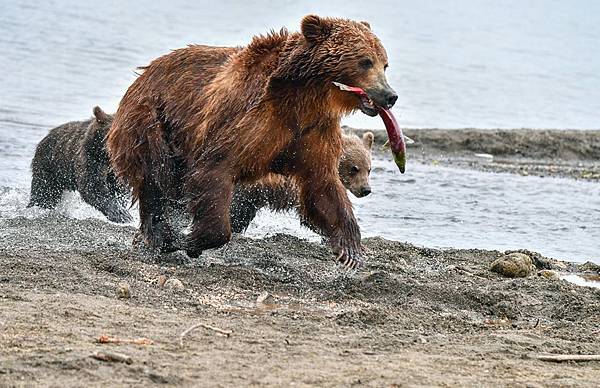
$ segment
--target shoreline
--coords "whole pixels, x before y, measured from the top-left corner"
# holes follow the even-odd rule
[[[560,177],[598,182],[600,178],[600,130],[548,130],[526,129],[500,130],[494,129],[405,129],[404,134],[413,140],[414,144],[407,144],[408,162],[412,159],[422,163],[478,170],[488,172],[500,172],[517,174],[525,176],[531,175],[543,177]],[[380,147],[388,140],[385,130],[372,130],[343,127],[348,131],[360,134],[370,130],[375,136],[375,155],[382,155],[387,152]]]
[[[363,239],[367,250],[367,267],[355,274],[348,274],[334,263],[332,254],[325,246],[282,234],[259,240],[239,237],[220,249],[206,251],[194,261],[181,254],[155,255],[130,247],[136,229],[92,219],[80,220],[51,215],[33,220],[21,217],[0,220],[0,328],[0,386],[21,384],[77,386],[87,383],[106,385],[165,383],[190,385],[202,381],[218,381],[227,385],[286,385],[294,383],[309,385],[475,385],[488,384],[592,386],[600,377],[598,362],[549,363],[536,358],[543,355],[572,354],[596,354],[600,346],[600,289],[578,286],[552,276],[541,275],[541,271],[600,274],[599,264],[575,264],[547,258],[533,252],[519,251],[531,257],[536,269],[526,278],[506,278],[490,270],[492,262],[506,252],[471,249],[434,249],[378,238]],[[153,345],[97,344],[100,335],[123,338],[149,338]],[[100,361],[91,357],[98,352],[118,353],[131,358],[132,364]],[[227,337],[204,327],[181,337],[181,333],[198,323],[233,332]],[[131,296],[122,299],[117,296],[122,283],[127,282]]]

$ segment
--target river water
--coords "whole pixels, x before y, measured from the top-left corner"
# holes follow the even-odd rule
[[[24,210],[30,179],[29,165],[35,146],[49,128],[71,120],[88,118],[95,104],[113,112],[127,87],[135,78],[134,69],[171,50],[192,43],[227,45],[245,45],[251,36],[284,26],[295,31],[303,14],[314,13],[367,20],[386,47],[390,59],[389,82],[401,95],[394,111],[403,127],[552,128],[599,128],[600,96],[600,1],[509,0],[399,1],[300,1],[210,2],[177,0],[161,1],[0,1],[0,217],[37,216],[36,210]],[[526,177],[461,170],[410,163],[407,174],[401,177],[389,161],[377,160],[373,175],[373,194],[354,203],[365,236],[377,235],[434,247],[529,248],[560,259],[600,261],[600,185],[557,178]],[[257,237],[280,231],[316,238],[309,232],[298,227],[295,217],[261,214],[248,233]],[[102,217],[74,196],[69,196],[60,211],[76,217]],[[345,120],[350,126],[382,128],[381,120],[358,114]]]

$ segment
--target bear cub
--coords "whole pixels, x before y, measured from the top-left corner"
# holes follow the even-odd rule
[[[291,178],[278,175],[271,175],[253,184],[237,186],[234,192],[230,212],[232,232],[241,233],[245,231],[260,209],[266,207],[273,211],[283,211],[298,210],[300,204],[298,187]],[[373,132],[365,132],[361,138],[353,134],[343,134],[342,138],[343,150],[339,163],[339,175],[344,187],[357,197],[363,197],[371,193],[369,179],[371,168],[371,153],[374,137]]]
[[[105,138],[114,117],[106,113],[97,105],[93,110],[93,117],[85,121],[69,122],[51,130],[38,145],[31,165],[32,171],[32,179],[30,200],[28,207],[37,206],[49,209],[56,207],[60,200],[64,191],[79,191],[83,200],[100,211],[111,221],[120,223],[131,222],[132,218],[126,207],[129,200],[129,190],[117,180],[111,168],[105,144]]]

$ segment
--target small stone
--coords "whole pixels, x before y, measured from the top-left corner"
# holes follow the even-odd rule
[[[126,282],[122,282],[118,284],[117,289],[117,297],[121,299],[128,299],[131,297],[130,288],[129,284]]]
[[[158,283],[159,288],[163,288],[164,287],[166,282],[167,282],[167,276],[163,275],[160,275],[157,280],[157,285]]]
[[[165,288],[177,291],[181,291],[185,289],[184,285],[183,284],[179,279],[175,278],[169,278],[164,284]]]
[[[274,302],[274,298],[269,293],[265,291],[259,295],[256,301],[257,306],[258,305],[269,304],[273,304]]]
[[[514,252],[505,255],[494,261],[491,266],[491,271],[496,272],[503,276],[512,278],[521,277],[527,277],[536,269],[531,258],[527,255],[522,253]]]
[[[557,273],[551,270],[541,270],[537,272],[537,275],[546,279],[553,279],[551,280],[559,279],[559,277]]]

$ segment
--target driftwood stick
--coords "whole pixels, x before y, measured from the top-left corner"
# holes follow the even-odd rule
[[[210,330],[211,330],[217,333],[226,337],[229,337],[233,332],[232,330],[228,330],[222,329],[202,323],[198,323],[190,327],[184,331],[180,334],[180,346],[183,347],[183,338],[194,330],[200,327]]]
[[[596,361],[600,361],[600,354],[592,355],[565,354],[559,354],[555,355],[540,355],[532,356],[531,358],[542,361],[551,362],[556,362],[558,363],[563,362],[576,361],[581,362]]]
[[[128,364],[131,364],[133,361],[131,357],[123,354],[101,351],[102,352],[97,352],[91,355],[92,358],[102,361],[111,362],[120,362]]]
[[[151,345],[155,343],[152,340],[147,338],[125,339],[106,336],[107,335],[103,335],[96,339],[96,343],[107,344],[123,344],[146,345]]]

